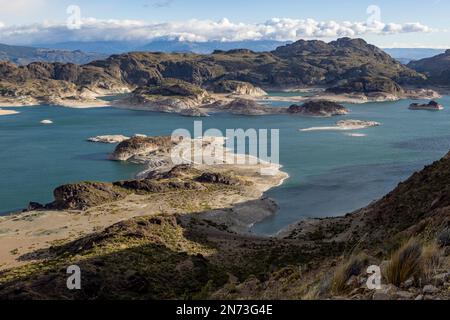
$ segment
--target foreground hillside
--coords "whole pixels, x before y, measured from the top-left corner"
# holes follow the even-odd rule
[[[277,209],[269,199],[259,198],[262,190],[279,183],[280,174],[271,180],[259,176],[252,167],[214,167],[193,168],[189,166],[174,167],[168,171],[148,174],[144,180],[118,182],[113,184],[91,183],[63,186],[55,190],[55,202],[45,206],[33,205],[30,212],[3,220],[0,227],[13,229],[18,224],[35,228],[24,232],[49,239],[59,232],[68,236],[38,247],[11,249],[11,253],[19,263],[16,267],[4,270],[0,275],[0,298],[15,299],[224,299],[446,299],[450,299],[450,154],[415,174],[385,197],[367,207],[345,217],[302,221],[273,238],[259,237],[248,233],[247,226],[255,221],[255,214],[267,216]],[[165,139],[136,138],[119,145],[112,157],[129,160],[136,151],[152,150],[150,162],[154,159],[155,144],[161,147],[155,156],[163,158],[168,146]],[[383,273],[383,287],[376,291],[366,289],[366,268],[371,265],[379,265]],[[80,266],[82,272],[82,290],[70,291],[66,288],[66,267],[73,264]],[[85,220],[93,228],[76,236],[74,231],[82,227]],[[61,228],[48,226],[52,220],[61,223]],[[3,236],[2,242],[13,234]]]

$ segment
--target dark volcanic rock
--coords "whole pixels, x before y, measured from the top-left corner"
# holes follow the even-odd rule
[[[348,109],[341,105],[334,102],[322,100],[312,101],[307,102],[302,105],[291,105],[288,110],[288,113],[293,114],[298,114],[310,116],[315,116],[326,117],[340,115],[345,115],[349,113]]]
[[[212,173],[206,172],[199,176],[196,180],[199,182],[204,183],[223,184],[232,186],[239,185],[240,181],[237,179],[231,176],[219,173]]]
[[[86,209],[110,202],[116,201],[124,198],[127,194],[124,190],[116,187],[112,183],[89,182],[82,182],[84,183],[71,184],[58,187],[54,192],[55,201],[49,205],[49,207],[60,210],[68,209],[71,210],[86,210]]]
[[[35,202],[30,202],[28,206],[27,211],[34,211],[41,210],[45,209],[45,206],[39,203]]]
[[[139,194],[146,193],[160,193],[178,190],[202,190],[204,189],[202,185],[198,183],[190,181],[158,181],[147,179],[142,180],[138,180],[122,181],[114,183],[114,185],[134,192]]]

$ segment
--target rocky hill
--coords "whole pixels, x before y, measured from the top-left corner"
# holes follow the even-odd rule
[[[450,85],[450,50],[448,50],[444,53],[430,58],[421,59],[423,60],[413,61],[408,64],[408,67],[426,75],[429,77],[429,81],[434,84],[447,86]]]
[[[0,86],[10,95],[30,97],[37,101],[50,95],[59,96],[63,90],[57,90],[39,95],[36,91],[40,81],[55,81],[55,86],[76,86],[65,98],[70,95],[74,99],[80,99],[92,93],[113,93],[133,90],[139,87],[158,85],[165,79],[173,78],[206,88],[210,86],[218,90],[256,92],[241,84],[245,82],[257,87],[268,88],[283,88],[313,86],[338,86],[343,80],[348,81],[363,78],[387,79],[400,84],[413,84],[424,80],[425,76],[402,65],[381,50],[360,39],[343,38],[329,43],[318,41],[300,41],[278,48],[271,52],[255,52],[245,49],[225,51],[216,51],[210,55],[153,53],[136,52],[112,56],[104,60],[99,60],[84,65],[36,62],[21,67],[7,62],[0,62]]]

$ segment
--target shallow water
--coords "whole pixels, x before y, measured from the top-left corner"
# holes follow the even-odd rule
[[[222,130],[234,128],[271,128],[280,129],[280,162],[291,177],[281,186],[266,193],[280,204],[280,212],[272,218],[254,226],[255,232],[272,234],[284,227],[305,217],[321,217],[342,215],[364,206],[388,192],[404,179],[427,164],[442,157],[450,148],[450,97],[439,100],[448,108],[443,112],[415,111],[408,110],[409,101],[356,105],[347,105],[353,112],[348,116],[326,119],[280,115],[256,117],[219,114],[206,118],[189,118],[176,115],[104,108],[96,109],[72,109],[50,106],[12,108],[22,113],[0,118],[0,212],[8,212],[26,207],[29,201],[48,202],[52,200],[52,190],[62,184],[86,180],[112,181],[131,178],[141,169],[136,165],[107,161],[107,156],[115,146],[85,142],[87,138],[98,135],[113,134],[133,135],[137,133],[151,135],[170,135],[174,129],[181,128],[192,130],[194,121],[202,120],[204,129],[215,128]],[[345,132],[299,132],[299,128],[329,126],[342,119],[355,119],[381,122],[383,126],[354,131],[350,133],[365,133],[366,137],[351,137]],[[39,123],[42,119],[51,119],[55,124],[45,126]]]

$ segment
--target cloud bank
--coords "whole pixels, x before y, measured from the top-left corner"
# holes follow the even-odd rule
[[[195,42],[220,41],[269,40],[294,41],[299,39],[349,37],[355,37],[373,34],[380,35],[387,35],[419,32],[424,33],[435,31],[431,28],[418,22],[405,24],[375,22],[371,23],[345,21],[341,22],[329,21],[322,22],[311,19],[300,19],[274,18],[262,23],[237,23],[224,19],[219,21],[203,20],[192,20],[181,22],[151,23],[138,20],[101,20],[93,18],[82,19],[81,29],[69,30],[65,23],[58,23],[46,22],[37,24],[14,26],[0,26],[0,42],[27,44],[38,43],[54,43],[72,41],[149,41],[153,39],[164,38]]]

